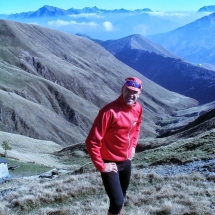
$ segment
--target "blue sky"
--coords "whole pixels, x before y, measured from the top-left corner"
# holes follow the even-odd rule
[[[133,10],[138,9],[149,8],[154,11],[196,11],[200,8],[204,6],[215,5],[215,0],[37,0],[33,1],[29,0],[0,0],[0,14],[7,14],[23,12],[31,11],[35,11],[45,5],[57,7],[64,9],[71,9],[69,8],[81,9],[85,7],[93,7],[95,6],[101,9],[119,9],[121,8]]]

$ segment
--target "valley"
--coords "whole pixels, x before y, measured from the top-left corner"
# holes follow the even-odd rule
[[[81,34],[77,35],[35,24],[16,21],[0,19],[0,142],[7,141],[11,148],[7,151],[8,157],[4,158],[9,162],[8,167],[18,167],[9,171],[13,179],[0,183],[0,215],[28,215],[32,214],[51,215],[57,214],[61,215],[106,214],[108,202],[99,174],[91,162],[85,146],[85,139],[100,108],[120,95],[122,86],[126,77],[135,76],[141,79],[143,83],[143,89],[139,99],[144,111],[140,136],[132,164],[133,168],[131,182],[125,203],[125,215],[160,215],[164,214],[173,215],[181,214],[186,215],[215,215],[215,191],[214,187],[215,177],[214,157],[215,151],[215,75],[212,61],[207,61],[207,66],[200,65],[181,58],[181,55],[161,43],[153,43],[163,35],[151,36],[146,38],[138,34],[105,41],[90,38]],[[69,12],[64,10],[55,10],[64,16]],[[0,157],[4,156],[4,149],[0,146]],[[141,17],[151,17],[144,13]],[[212,19],[213,15],[202,19]],[[45,11],[54,8],[44,7]],[[32,16],[39,13],[28,13]],[[193,26],[195,22],[186,27]]]

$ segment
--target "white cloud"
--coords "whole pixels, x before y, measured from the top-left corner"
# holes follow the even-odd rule
[[[68,15],[69,17],[78,18],[84,18],[82,17],[89,18],[96,18],[101,19],[99,18],[103,18],[105,17],[99,14],[91,13],[87,14],[89,13],[82,13],[80,14],[76,14]]]
[[[114,28],[111,22],[107,21],[103,23],[103,28],[104,26],[105,31],[113,31],[114,29]]]
[[[150,15],[162,17],[185,17],[189,15],[190,14],[178,12],[169,12],[159,11],[157,12],[148,12]]]
[[[49,20],[48,25],[63,26],[69,25],[70,22],[68,21],[61,20],[58,20],[54,21],[50,21]]]
[[[68,26],[70,25],[83,26],[95,27],[99,25],[98,24],[94,22],[84,22],[68,21],[61,20],[58,20],[54,21],[50,21],[49,20],[48,25],[56,26],[54,27]]]

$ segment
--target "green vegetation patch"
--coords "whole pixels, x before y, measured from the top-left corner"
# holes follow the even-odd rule
[[[9,172],[12,177],[12,178],[17,177],[22,177],[36,175],[46,172],[52,169],[52,168],[41,165],[40,165],[33,163],[26,162],[22,162],[15,160],[7,158],[3,158],[9,162],[8,167],[9,168],[13,168],[15,170],[11,170],[9,169]]]
[[[214,132],[212,132],[195,138],[181,139],[175,142],[165,146],[161,146],[155,149],[148,150],[137,154],[137,155],[134,159],[133,163],[138,166],[155,164],[160,164],[174,162],[174,161],[178,163],[183,163],[196,160],[202,160],[207,159],[214,158],[215,152],[215,145],[214,147],[215,137]]]
[[[158,121],[157,124],[161,126],[165,126],[170,125],[176,123],[178,123],[181,118],[179,117],[171,117],[173,118],[169,118]]]

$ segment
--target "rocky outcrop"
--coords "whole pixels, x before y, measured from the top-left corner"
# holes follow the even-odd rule
[[[10,177],[8,170],[8,164],[7,166],[8,162],[7,161],[0,158],[0,183],[1,183],[3,182],[11,179],[11,175]]]

